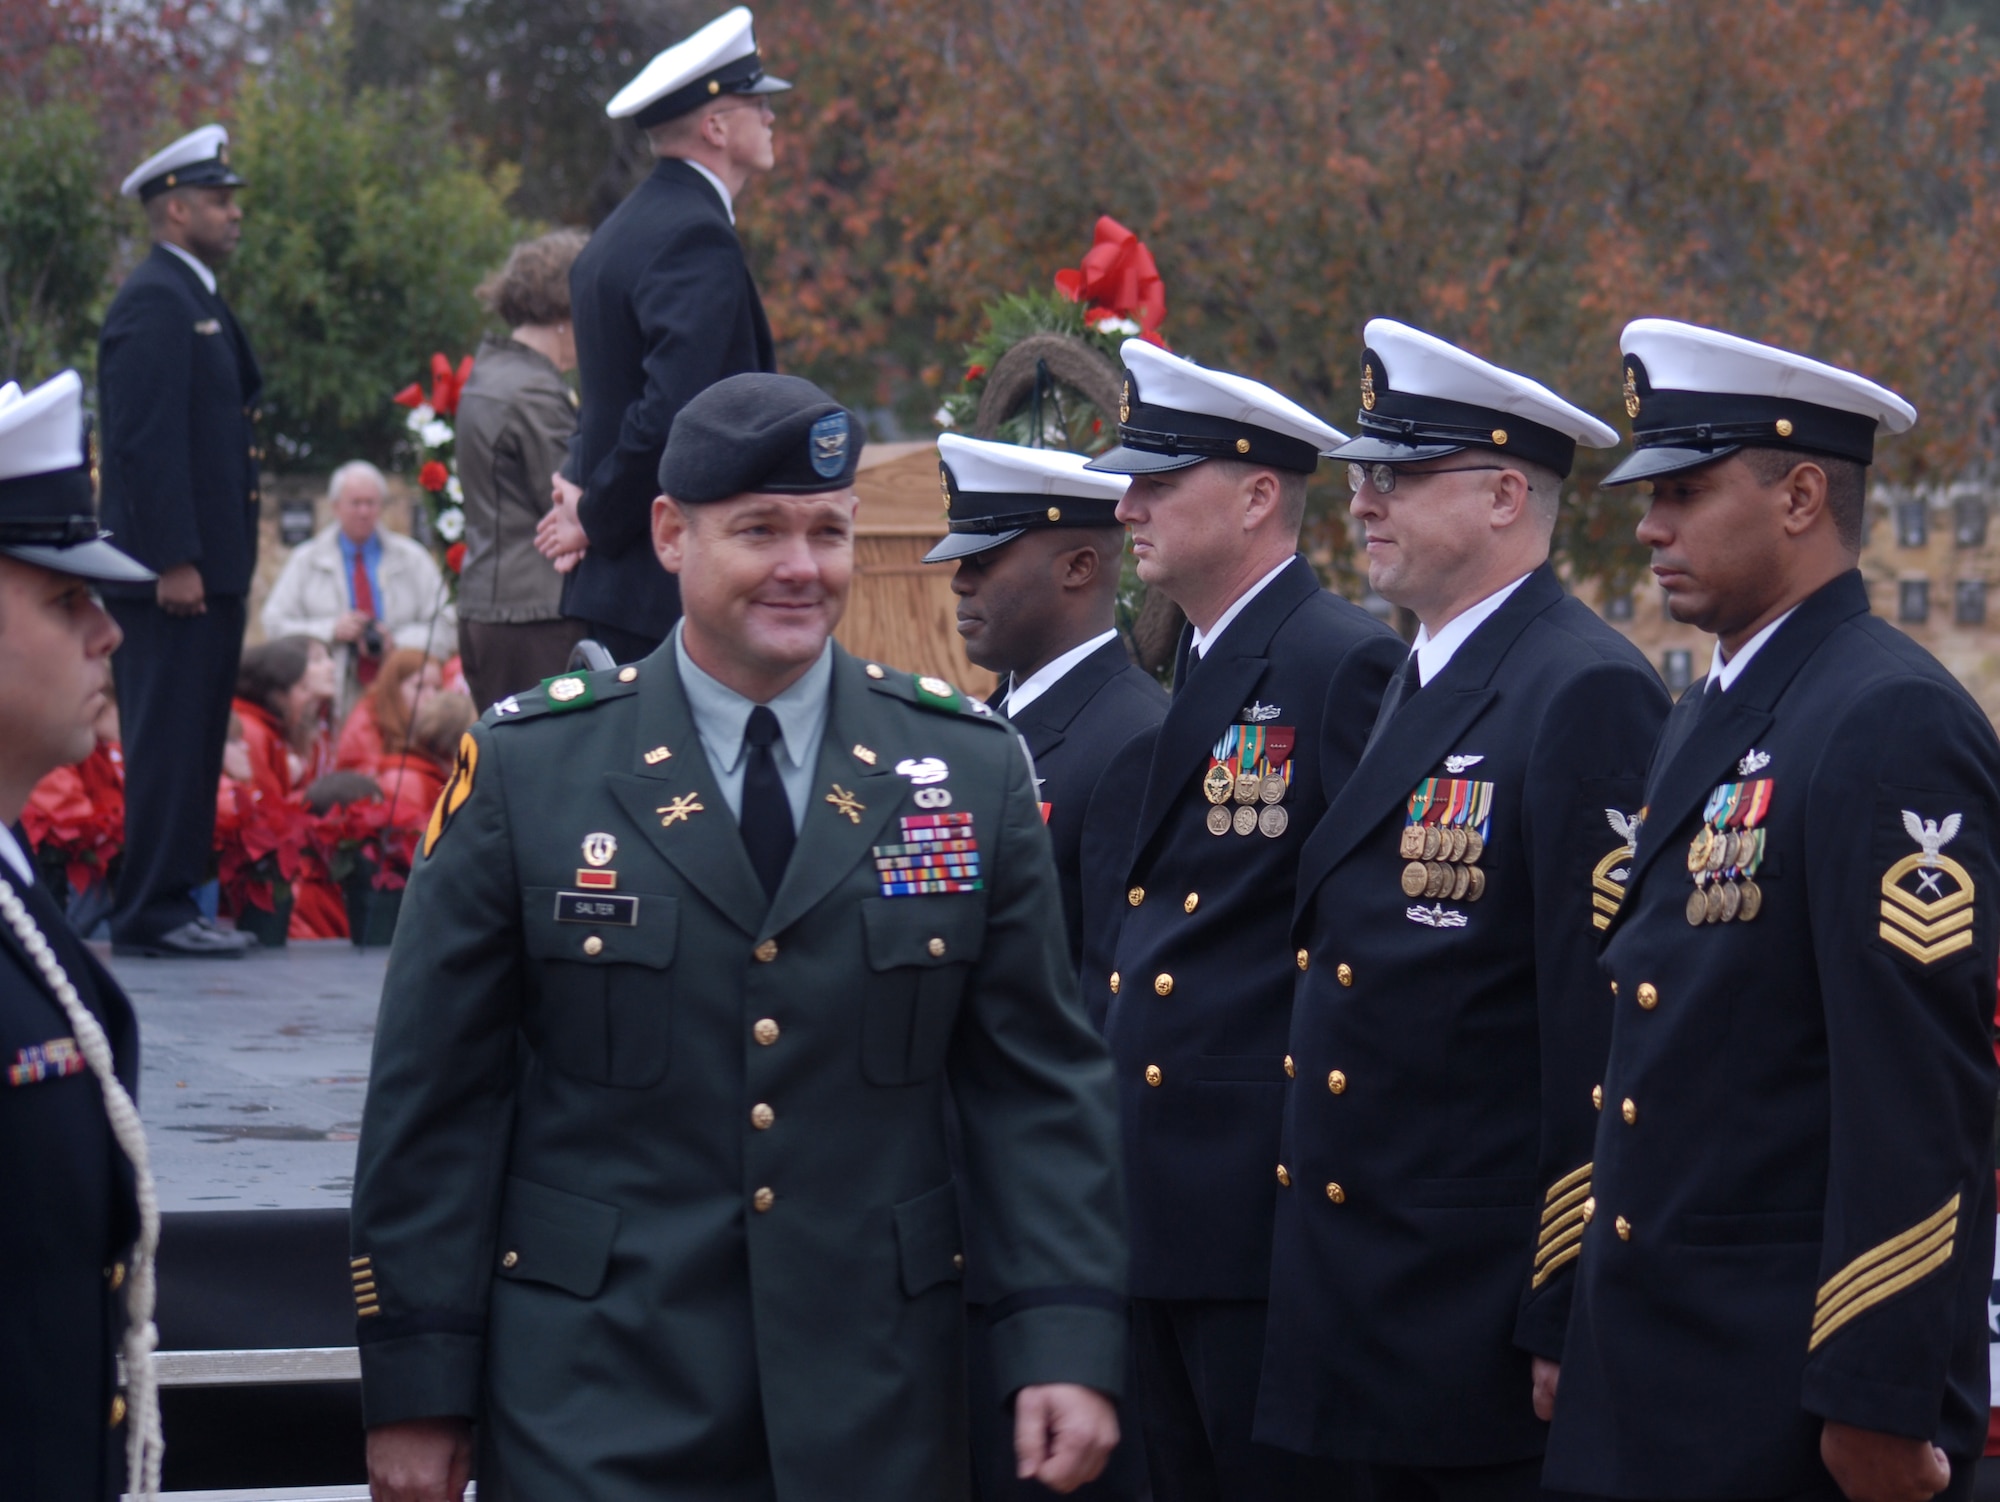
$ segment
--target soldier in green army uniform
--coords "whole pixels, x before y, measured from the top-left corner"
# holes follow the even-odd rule
[[[856,420],[809,382],[755,373],[720,382],[682,410],[661,463],[654,546],[684,587],[684,623],[642,664],[559,677],[494,707],[467,737],[415,863],[385,987],[353,1201],[353,1264],[372,1480],[378,1502],[456,1500],[476,1465],[482,1502],[961,1498],[967,1487],[960,1280],[974,1258],[998,1291],[992,1340],[997,1390],[1014,1401],[1020,1473],[1064,1492],[1095,1476],[1116,1440],[1126,1257],[1110,1064],[1075,994],[1057,882],[1026,756],[1017,736],[947,684],[855,660],[831,642],[851,577]],[[947,1089],[963,1123],[962,1173],[948,1168],[942,1122]],[[977,1203],[980,1242],[961,1246],[959,1196]]]

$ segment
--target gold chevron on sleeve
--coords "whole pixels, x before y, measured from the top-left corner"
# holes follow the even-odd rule
[[[1932,853],[1907,856],[1891,867],[1882,879],[1879,937],[1926,966],[1973,946],[1975,882],[1968,871],[1953,859]],[[1914,875],[1919,883],[1917,892],[1908,891],[1901,883]],[[1953,890],[1943,893],[1939,883],[1949,878]],[[1941,891],[1936,900],[1925,900],[1924,891]]]
[[[1539,1288],[1559,1269],[1579,1256],[1585,1221],[1585,1206],[1591,1192],[1594,1163],[1587,1163],[1558,1180],[1546,1191],[1531,1288]]]
[[[1607,854],[1593,867],[1591,903],[1593,927],[1599,931],[1606,930],[1622,904],[1626,889],[1623,879],[1629,870],[1632,854],[1630,846],[1620,846]]]
[[[1852,1260],[1820,1288],[1809,1351],[1813,1350],[1856,1317],[1928,1277],[1951,1260],[1962,1196],[1956,1193],[1929,1217]]]

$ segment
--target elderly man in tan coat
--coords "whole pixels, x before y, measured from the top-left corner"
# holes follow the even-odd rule
[[[379,525],[388,486],[374,465],[358,460],[342,465],[332,476],[327,493],[335,522],[292,553],[263,608],[261,619],[268,638],[302,634],[328,643],[341,670],[342,690],[338,707],[342,712],[372,679],[384,655],[398,647],[416,648],[442,660],[457,652],[457,618],[441,574],[429,552],[413,539]]]

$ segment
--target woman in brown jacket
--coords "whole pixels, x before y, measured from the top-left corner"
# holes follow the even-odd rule
[[[562,671],[585,626],[560,614],[562,578],[534,546],[536,526],[551,504],[551,484],[576,426],[576,398],[561,376],[576,365],[568,285],[569,268],[588,237],[565,229],[516,245],[504,266],[477,289],[482,301],[510,327],[510,335],[485,339],[460,398],[456,442],[466,524],[466,547],[457,600],[463,672],[479,709]]]

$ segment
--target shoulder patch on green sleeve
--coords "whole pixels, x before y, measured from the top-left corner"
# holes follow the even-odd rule
[[[570,672],[547,678],[536,688],[498,700],[481,719],[483,724],[495,726],[587,708],[638,692],[639,669],[634,665],[603,670]]]

